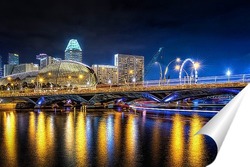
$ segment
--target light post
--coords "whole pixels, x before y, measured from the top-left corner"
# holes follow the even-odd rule
[[[15,91],[14,88],[14,84],[12,83],[11,82],[12,93],[16,92]]]
[[[81,79],[83,79],[83,75],[81,73],[78,78],[79,78],[78,83],[79,88],[80,86]]]
[[[42,90],[42,88],[43,78],[39,78],[39,81],[41,86],[40,86]]]
[[[187,81],[189,81],[189,76],[186,70],[184,68],[182,69],[185,73],[187,78]],[[179,71],[181,67],[179,66],[181,65],[176,65],[175,68],[176,71]],[[185,81],[184,79],[184,83],[185,85]],[[191,85],[191,82],[190,83]],[[181,83],[180,82],[180,84],[181,84]]]
[[[111,80],[109,78],[108,83],[110,86],[110,90],[111,88]]]
[[[228,83],[230,81],[231,71],[228,69],[226,73],[226,74],[228,78]]]
[[[186,73],[187,83],[190,83],[191,84],[189,76],[186,70],[183,68],[183,71]],[[184,83],[185,85],[185,81],[184,79]]]
[[[132,80],[133,82],[135,88],[135,86],[136,78],[134,76]]]
[[[168,72],[168,69],[171,63],[176,62],[180,62],[182,60],[179,58],[177,58],[169,62],[165,69],[164,76],[164,81],[166,78],[166,76]]]
[[[7,80],[10,81],[13,79],[11,77],[7,77]]]
[[[197,78],[198,74],[197,76],[197,71],[200,67],[200,63],[199,62],[195,62],[193,65],[193,67],[195,71],[195,83],[197,83],[198,77]]]
[[[160,74],[159,85],[159,87],[162,79],[162,68],[160,63],[158,62],[156,62],[154,63],[159,65]]]

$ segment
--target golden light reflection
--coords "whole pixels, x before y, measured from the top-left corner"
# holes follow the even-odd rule
[[[45,124],[45,116],[43,112],[39,113],[37,125],[36,138],[36,146],[37,158],[40,159],[36,162],[40,163],[36,165],[41,166],[45,166],[46,161],[47,147],[46,131]]]
[[[136,144],[137,139],[136,138],[137,132],[136,130],[135,119],[133,115],[129,115],[127,121],[125,133],[125,153],[126,157],[125,166],[135,166],[136,148]]]
[[[161,129],[160,130],[159,126],[161,123],[161,121],[159,120],[155,120],[154,126],[153,126],[152,147],[152,160],[153,158],[155,165],[153,166],[156,166],[158,164],[160,156],[161,156],[160,153],[160,141],[161,141],[160,137],[160,133]]]
[[[73,158],[74,156],[74,152],[75,154],[74,149],[74,116],[73,114],[75,113],[70,112],[68,116],[67,117],[66,125],[65,130],[65,150],[66,154],[69,158]]]
[[[30,147],[29,147],[31,151],[37,146],[35,144],[36,138],[35,139],[36,135],[35,118],[35,113],[33,112],[28,113],[30,114],[29,117],[29,134],[28,132],[29,136],[29,143]]]
[[[17,160],[18,158],[16,152],[17,154],[16,133],[16,116],[14,112],[9,112],[4,115],[4,127],[5,125],[4,132],[6,152],[6,161],[5,161],[7,165],[5,166],[18,166],[17,164]]]
[[[54,138],[54,132],[55,134],[54,129],[55,129],[54,124],[52,117],[47,117],[46,120],[46,136],[47,152],[47,156],[46,158],[48,163],[48,161],[52,162],[54,158],[55,143]]]
[[[106,123],[106,119],[102,119],[99,124],[98,131],[98,139],[96,140],[98,140],[97,144],[98,150],[97,154],[98,152],[98,166],[107,166],[107,159],[108,161],[107,152],[107,144],[108,146],[107,139],[107,134]]]
[[[121,145],[120,144],[122,139],[121,138],[121,125],[122,127],[121,121],[122,113],[116,112],[115,111],[114,120],[115,120],[114,123],[114,140],[115,156],[116,154],[119,158],[119,156],[118,154],[120,154]]]
[[[76,138],[76,151],[77,165],[80,166],[87,166],[88,164],[88,157],[87,142],[86,125],[86,117],[85,117],[83,112],[79,112],[77,117]]]
[[[179,114],[177,114],[173,116],[173,126],[171,132],[170,146],[170,150],[172,161],[171,160],[172,165],[170,166],[183,166],[184,151],[185,147],[184,142],[185,142],[184,135],[184,129],[185,121],[184,123],[182,116]]]
[[[202,121],[202,119],[201,117],[197,115],[193,115],[193,116],[191,120],[189,138],[190,138],[188,146],[189,148],[188,152],[189,158],[189,164],[192,166],[197,167],[201,166],[205,166],[204,161],[204,156],[206,153],[204,147],[204,136],[202,135],[198,135],[194,136],[201,128],[203,125],[201,121]]]

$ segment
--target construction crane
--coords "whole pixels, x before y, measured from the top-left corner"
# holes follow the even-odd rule
[[[144,73],[144,77],[145,79],[151,69],[153,65],[157,60],[157,59],[162,51],[163,47],[160,47],[159,49],[148,64],[145,69]]]

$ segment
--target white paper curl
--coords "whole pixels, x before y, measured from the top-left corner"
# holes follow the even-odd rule
[[[216,143],[218,149],[218,153],[216,158],[214,162],[210,166],[214,167],[229,166],[250,166],[250,157],[249,159],[250,151],[250,86],[249,84],[237,95],[223,108],[204,126],[198,131],[196,135],[201,134],[207,135],[211,137]],[[221,146],[223,142],[223,147]]]

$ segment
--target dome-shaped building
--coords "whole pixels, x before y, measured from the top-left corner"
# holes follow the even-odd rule
[[[84,64],[78,62],[67,60],[63,60],[54,63],[47,66],[41,70],[39,72],[36,78],[36,81],[40,83],[50,83],[61,86],[70,86],[70,85],[74,87],[86,87],[86,88],[90,87],[95,87],[97,83],[97,78],[93,70],[88,66]]]

